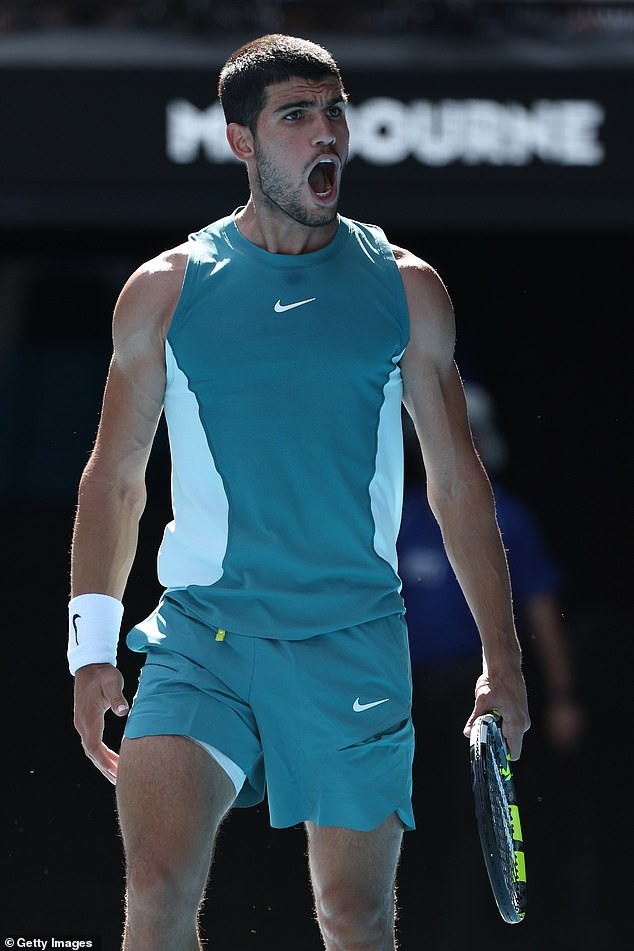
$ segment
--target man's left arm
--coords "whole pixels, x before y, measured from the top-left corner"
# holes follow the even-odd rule
[[[483,672],[476,682],[475,704],[463,731],[468,736],[475,717],[494,708],[503,715],[503,730],[513,760],[519,758],[524,734],[530,725],[524,679],[521,666],[521,651],[515,627],[508,565],[496,517],[491,484],[473,445],[462,384],[454,359],[455,333],[453,310],[446,289],[434,269],[406,251],[394,250],[403,281],[410,315],[410,340],[401,362],[404,403],[415,425],[426,473],[429,504],[440,527],[445,549],[480,633],[483,650]]]

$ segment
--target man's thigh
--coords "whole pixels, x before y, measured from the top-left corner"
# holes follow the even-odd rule
[[[384,905],[386,917],[393,915],[394,886],[403,837],[403,826],[396,814],[392,814],[376,828],[367,832],[332,826],[320,826],[310,822],[306,823],[311,880],[317,903],[340,902],[347,907],[358,905],[376,909]]]
[[[186,737],[171,735],[124,738],[120,752],[117,783],[117,804],[121,829],[128,866],[155,864],[159,868],[165,863],[178,875],[205,882],[217,827],[235,799],[235,787],[225,772],[201,746]]]

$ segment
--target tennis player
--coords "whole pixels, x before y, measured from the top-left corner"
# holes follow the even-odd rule
[[[221,70],[219,86],[230,148],[247,170],[250,194],[246,204],[135,271],[118,298],[113,321],[114,347],[95,446],[81,480],[73,543],[68,655],[75,682],[75,723],[87,755],[117,787],[118,811],[126,857],[127,893],[123,948],[134,951],[199,949],[198,920],[219,823],[233,806],[251,806],[267,795],[272,826],[305,824],[317,919],[328,951],[387,951],[395,948],[395,877],[404,829],[414,828],[411,799],[413,744],[410,662],[395,550],[402,495],[401,399],[415,422],[428,479],[429,497],[451,561],[481,633],[485,663],[465,733],[476,715],[493,707],[501,710],[512,755],[517,759],[529,719],[507,567],[489,483],[473,446],[454,351],[454,320],[448,295],[435,270],[410,252],[390,245],[380,228],[338,216],[341,179],[348,152],[346,95],[338,67],[326,49],[304,40],[273,34],[237,49]],[[154,613],[128,633],[128,646],[147,655],[119,755],[103,744],[104,713],[129,713],[115,657],[125,591],[145,499],[145,470],[161,412],[167,419],[172,459],[173,520],[165,530],[157,565],[164,594]]]

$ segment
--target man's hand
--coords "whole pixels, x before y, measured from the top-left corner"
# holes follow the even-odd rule
[[[511,760],[519,760],[524,734],[530,726],[525,683],[520,668],[494,678],[488,673],[481,674],[478,678],[475,689],[475,704],[471,715],[464,728],[464,735],[469,738],[474,721],[480,715],[497,710],[502,716],[502,731],[508,747]]]
[[[109,710],[121,717],[128,713],[129,706],[123,694],[123,678],[119,670],[108,664],[91,664],[81,668],[76,672],[75,681],[74,725],[80,735],[84,751],[88,757],[111,783],[116,784],[118,755],[103,743],[104,720],[105,712]]]

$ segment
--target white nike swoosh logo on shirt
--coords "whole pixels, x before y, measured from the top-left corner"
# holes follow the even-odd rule
[[[303,305],[316,300],[314,296],[313,298],[308,299],[283,305],[279,299],[275,304],[274,307],[275,312],[282,313],[289,310]]]
[[[364,704],[359,703],[361,698],[357,697],[353,704],[353,708],[354,712],[362,712],[368,709],[387,702],[391,698],[387,698],[380,700]]]

